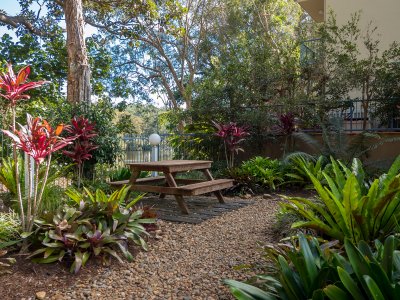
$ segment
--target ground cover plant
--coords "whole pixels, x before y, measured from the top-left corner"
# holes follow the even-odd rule
[[[111,256],[122,262],[118,252],[121,252],[128,261],[132,261],[133,257],[128,247],[128,241],[133,242],[146,250],[147,246],[143,237],[147,232],[143,224],[153,224],[156,219],[148,218],[149,214],[144,214],[144,210],[139,209],[134,206],[143,196],[138,197],[127,204],[123,203],[129,191],[129,185],[124,187],[108,196],[100,190],[93,193],[86,189],[83,193],[71,189],[66,192],[72,201],[69,205],[65,205],[56,211],[45,214],[34,223],[38,227],[31,239],[32,244],[31,248],[36,249],[28,256],[38,263],[51,263],[57,261],[65,261],[70,264],[70,271],[76,273],[85,265],[89,258],[94,257],[102,258],[103,262],[108,262]]]

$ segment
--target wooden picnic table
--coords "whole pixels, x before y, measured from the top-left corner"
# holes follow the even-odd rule
[[[189,214],[189,210],[184,200],[183,196],[193,196],[213,192],[221,204],[225,202],[220,190],[233,186],[233,180],[229,179],[214,179],[209,170],[211,166],[212,161],[198,160],[165,160],[164,161],[137,163],[128,163],[132,174],[129,181],[114,182],[109,184],[117,186],[124,184],[131,184],[131,190],[143,192],[151,192],[160,194],[160,198],[164,198],[167,195],[174,195],[175,198],[183,214]],[[204,174],[205,180],[193,179],[184,179],[176,178],[176,175],[181,172],[193,171],[194,170],[200,171]],[[141,171],[151,171],[162,172],[164,176],[151,177],[147,178],[139,178]]]

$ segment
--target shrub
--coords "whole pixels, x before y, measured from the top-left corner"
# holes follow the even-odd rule
[[[111,172],[110,177],[110,181],[118,181],[129,180],[131,176],[131,172],[129,168],[123,167],[124,168],[119,168]]]
[[[48,171],[48,176],[46,184],[43,191],[42,200],[37,212],[40,214],[44,211],[54,211],[64,203],[65,197],[63,197],[64,193],[64,189],[57,185],[57,180],[65,176],[66,176],[72,165],[63,165],[53,160]],[[2,164],[0,168],[0,182],[8,189],[8,194],[5,198],[4,204],[16,211],[19,212],[20,208],[15,201],[17,197],[17,192],[14,168],[15,168],[14,160],[10,158],[2,159]],[[45,165],[41,165],[39,171],[39,178],[44,178],[47,168]],[[19,167],[19,175],[24,174],[25,169],[21,159],[20,158]],[[22,186],[26,185],[24,176],[20,176],[20,181]],[[25,188],[21,192],[24,199],[26,198],[25,193]],[[26,201],[24,201],[24,207],[26,210]],[[40,185],[43,182],[39,182]]]
[[[352,169],[348,168],[339,161],[331,160],[332,164],[333,176],[329,176],[325,171],[323,175],[327,183],[326,187],[307,169],[306,169],[320,198],[316,201],[303,198],[289,198],[289,203],[281,203],[283,207],[302,216],[306,220],[293,223],[292,228],[309,228],[314,229],[342,242],[347,238],[356,243],[361,240],[370,241],[377,239],[383,239],[394,232],[397,228],[400,215],[400,175],[397,175],[400,168],[400,157],[398,157],[388,172],[370,183],[366,180],[361,163],[357,158],[353,160]]]
[[[272,259],[273,268],[278,272],[272,275],[257,275],[258,287],[232,280],[223,280],[229,286],[234,296],[238,299],[323,299],[323,289],[327,284],[327,282],[334,282],[339,280],[335,266],[335,257],[334,252],[329,250],[329,244],[325,244],[321,246],[316,238],[307,239],[304,235],[299,235],[298,244],[294,243],[285,245],[283,249],[274,249],[274,251],[270,251],[269,259]]]
[[[269,257],[272,261],[275,273],[271,275],[257,275],[257,286],[232,280],[224,280],[236,298],[244,300],[251,299],[321,299],[328,298],[333,300],[340,299],[397,299],[400,286],[400,261],[399,240],[393,236],[388,236],[383,244],[376,240],[374,250],[366,242],[360,241],[356,247],[350,240],[346,239],[344,247],[345,252],[341,254],[331,247],[333,243],[320,245],[316,238],[311,238],[307,240],[305,236],[299,235],[299,244],[284,245],[279,248],[269,248]]]
[[[263,186],[270,189],[275,190],[278,186],[284,182],[283,175],[284,177],[283,166],[279,160],[273,160],[267,157],[263,157],[257,156],[247,161],[243,162],[239,169],[238,175],[246,178],[246,176],[250,180],[262,185]]]
[[[283,162],[287,171],[284,175],[285,177],[285,184],[296,184],[301,186],[305,186],[308,188],[313,187],[311,183],[312,183],[308,173],[309,172],[316,178],[322,182],[324,181],[323,171],[326,171],[327,159],[323,156],[321,156],[317,159],[310,155],[302,153],[296,152],[287,156]]]
[[[67,192],[72,201],[70,205],[66,205],[54,213],[48,213],[36,222],[38,229],[31,238],[35,244],[40,244],[30,256],[37,263],[48,263],[65,260],[71,263],[71,272],[77,273],[81,267],[85,265],[90,257],[102,257],[106,263],[110,257],[114,257],[118,260],[122,261],[118,254],[118,250],[130,261],[134,259],[128,248],[128,241],[132,241],[147,251],[147,246],[142,236],[146,231],[142,224],[153,224],[155,219],[144,219],[142,210],[132,207],[141,197],[135,199],[125,206],[124,201],[129,190],[129,186],[125,186],[108,197],[101,190],[97,190],[94,194],[86,189],[84,194],[73,190]]]
[[[83,170],[84,162],[92,158],[92,152],[99,147],[95,143],[94,145],[93,139],[97,136],[97,132],[95,127],[95,123],[92,123],[87,119],[83,117],[74,117],[71,121],[71,126],[67,127],[66,130],[70,136],[74,138],[73,145],[67,147],[67,150],[63,150],[63,154],[67,156],[76,164],[77,168],[77,186],[80,187],[81,183],[81,179],[83,174]]]
[[[250,133],[246,130],[248,130],[248,126],[238,126],[236,123],[232,122],[225,124],[220,124],[214,121],[213,120],[213,125],[218,131],[214,134],[223,140],[226,159],[227,165],[230,169],[234,167],[234,156],[240,151],[245,152],[241,145],[246,138]]]
[[[0,244],[3,243],[9,242],[19,238],[19,236],[21,229],[21,222],[18,215],[13,211],[11,209],[8,213],[6,212],[1,212],[0,215]]]

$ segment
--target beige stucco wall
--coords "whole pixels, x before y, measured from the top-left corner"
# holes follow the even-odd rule
[[[339,25],[347,22],[350,18],[352,13],[362,10],[361,11],[360,29],[364,32],[366,31],[370,22],[378,27],[377,32],[378,36],[377,37],[380,42],[380,50],[384,50],[388,48],[393,41],[400,41],[400,0],[325,0],[325,21],[331,8],[335,13]]]

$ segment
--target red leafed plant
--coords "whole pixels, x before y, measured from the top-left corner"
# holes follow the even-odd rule
[[[247,131],[249,127],[245,126],[238,126],[235,122],[230,122],[225,124],[221,124],[214,121],[212,122],[217,131],[215,135],[223,139],[224,143],[226,159],[228,167],[231,168],[234,166],[234,155],[240,151],[244,151],[244,149],[240,147],[240,145],[250,133]]]
[[[286,135],[288,135],[292,134],[295,130],[295,118],[294,114],[289,112],[290,113],[282,114],[279,118],[280,124],[278,124],[278,129],[279,133]]]
[[[26,99],[30,99],[29,95],[23,94],[28,90],[36,88],[48,82],[46,81],[26,82],[28,77],[30,73],[30,67],[28,66],[23,67],[16,75],[13,70],[11,64],[7,64],[7,73],[0,74],[0,87],[5,93],[0,95],[4,98],[10,102],[10,106],[15,106],[18,100]]]
[[[22,150],[34,159],[35,163],[35,173],[34,182],[31,182],[30,177],[27,178],[29,187],[28,190],[31,190],[30,186],[34,185],[34,191],[32,196],[29,192],[27,198],[26,225],[24,229],[28,232],[32,231],[33,221],[37,217],[38,209],[41,204],[43,193],[47,180],[51,161],[52,153],[61,149],[71,143],[74,138],[73,137],[65,139],[60,136],[65,126],[63,125],[58,125],[54,130],[46,120],[38,117],[33,119],[28,113],[27,115],[27,125],[23,126],[19,124],[20,130],[14,130],[14,132],[3,130],[1,131],[13,140],[15,147]],[[40,164],[44,162],[46,160],[46,171],[44,177],[40,181],[39,174]],[[28,161],[28,169],[30,173],[32,167]],[[41,182],[41,187],[39,192],[39,182]]]
[[[291,148],[290,146],[289,149],[294,147],[293,146],[293,141],[292,134],[295,132],[296,128],[296,119],[294,114],[290,112],[285,114],[280,115],[279,119],[279,123],[276,127],[276,131],[285,138],[283,148],[283,157],[285,157],[287,150],[290,139]]]
[[[30,66],[23,67],[16,75],[14,72],[11,64],[7,64],[7,72],[0,74],[0,96],[7,100],[12,112],[11,128],[11,132],[14,132],[16,128],[16,107],[18,100],[25,100],[30,98],[30,96],[24,93],[30,90],[39,87],[48,81],[26,82],[30,73]],[[25,213],[21,190],[19,179],[19,171],[17,149],[15,143],[13,146],[13,153],[17,193],[18,201],[20,209],[21,223],[23,230],[27,230],[29,221],[25,221]]]
[[[75,137],[75,141],[70,149],[64,150],[63,154],[71,158],[77,165],[78,188],[80,185],[83,171],[84,161],[89,160],[92,156],[91,152],[99,147],[93,142],[93,138],[98,135],[95,128],[95,124],[90,122],[89,120],[83,117],[74,117],[71,121],[71,126],[65,129],[71,137]]]

